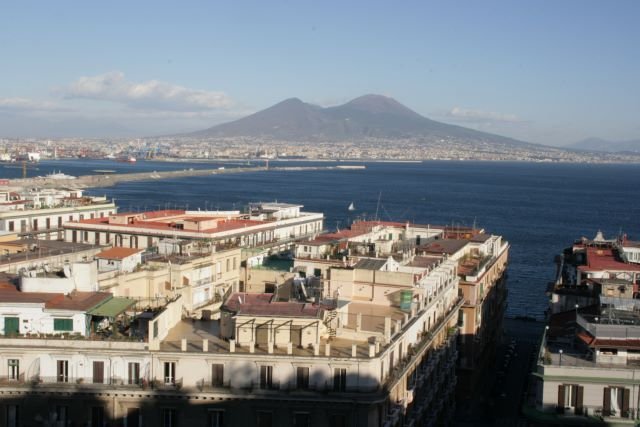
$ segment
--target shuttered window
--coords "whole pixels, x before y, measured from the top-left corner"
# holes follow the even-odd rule
[[[54,331],[72,331],[73,329],[73,319],[54,318]]]
[[[212,364],[212,386],[215,387],[221,387],[223,386],[224,374],[224,365],[222,364]]]

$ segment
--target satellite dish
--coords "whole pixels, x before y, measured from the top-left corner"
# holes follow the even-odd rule
[[[63,273],[66,278],[70,278],[71,276],[71,271],[69,265],[64,265],[63,269]]]

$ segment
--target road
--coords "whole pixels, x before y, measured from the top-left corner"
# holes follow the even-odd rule
[[[544,323],[524,320],[504,319],[504,334],[496,353],[496,358],[494,366],[487,370],[486,374],[481,383],[485,385],[482,390],[477,390],[476,399],[470,402],[458,402],[458,406],[465,410],[464,414],[460,413],[455,424],[460,427],[475,426],[527,426],[526,420],[520,413],[532,363],[537,353],[539,341],[544,327]]]

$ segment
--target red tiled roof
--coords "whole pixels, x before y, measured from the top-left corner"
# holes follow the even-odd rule
[[[318,305],[305,303],[293,302],[272,302],[273,294],[257,294],[233,293],[223,306],[224,309],[235,312],[239,315],[260,316],[289,317],[308,317],[319,318],[322,311],[322,307]]]
[[[135,254],[143,251],[142,249],[132,248],[117,247],[113,247],[113,248],[103,251],[94,256],[97,258],[116,260],[121,260]]]
[[[195,217],[202,220],[209,219],[218,219],[216,227],[197,231],[193,230],[177,230],[174,225],[182,219],[180,217],[165,221],[160,221],[138,220],[131,224],[109,224],[109,218],[101,218],[85,219],[75,223],[88,224],[94,224],[109,225],[129,228],[161,230],[171,230],[171,232],[179,231],[209,233],[213,233],[245,228],[256,225],[269,224],[265,221],[238,219],[222,219],[218,217],[212,217],[208,218],[200,217]],[[191,217],[186,216],[183,221],[192,221]]]
[[[84,292],[74,291],[67,295],[61,294],[55,294],[54,298],[46,302],[45,307],[47,309],[81,311],[87,311],[107,299],[112,297],[112,293],[96,292]]]
[[[591,271],[595,270],[599,271],[604,270],[629,271],[635,271],[640,272],[640,265],[626,263],[621,261],[616,258],[616,253],[610,248],[604,248],[586,247],[587,263],[586,265],[579,266],[579,270],[584,271]]]
[[[96,292],[84,292],[74,291],[67,295],[60,293],[30,292],[20,292],[15,286],[5,283],[0,288],[0,303],[43,303],[46,309],[59,310],[82,311],[86,311],[97,305],[101,302],[112,297],[112,293]]]

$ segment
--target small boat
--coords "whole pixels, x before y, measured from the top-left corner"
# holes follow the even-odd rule
[[[60,171],[56,172],[54,170],[54,172],[47,175],[43,178],[59,180],[69,180],[76,179],[77,177],[65,174]]]
[[[352,201],[348,208],[349,211],[355,211],[356,209],[353,202]]]
[[[122,157],[117,160],[120,162],[130,163],[134,163],[138,160],[135,157],[131,156],[125,156],[127,157]]]

